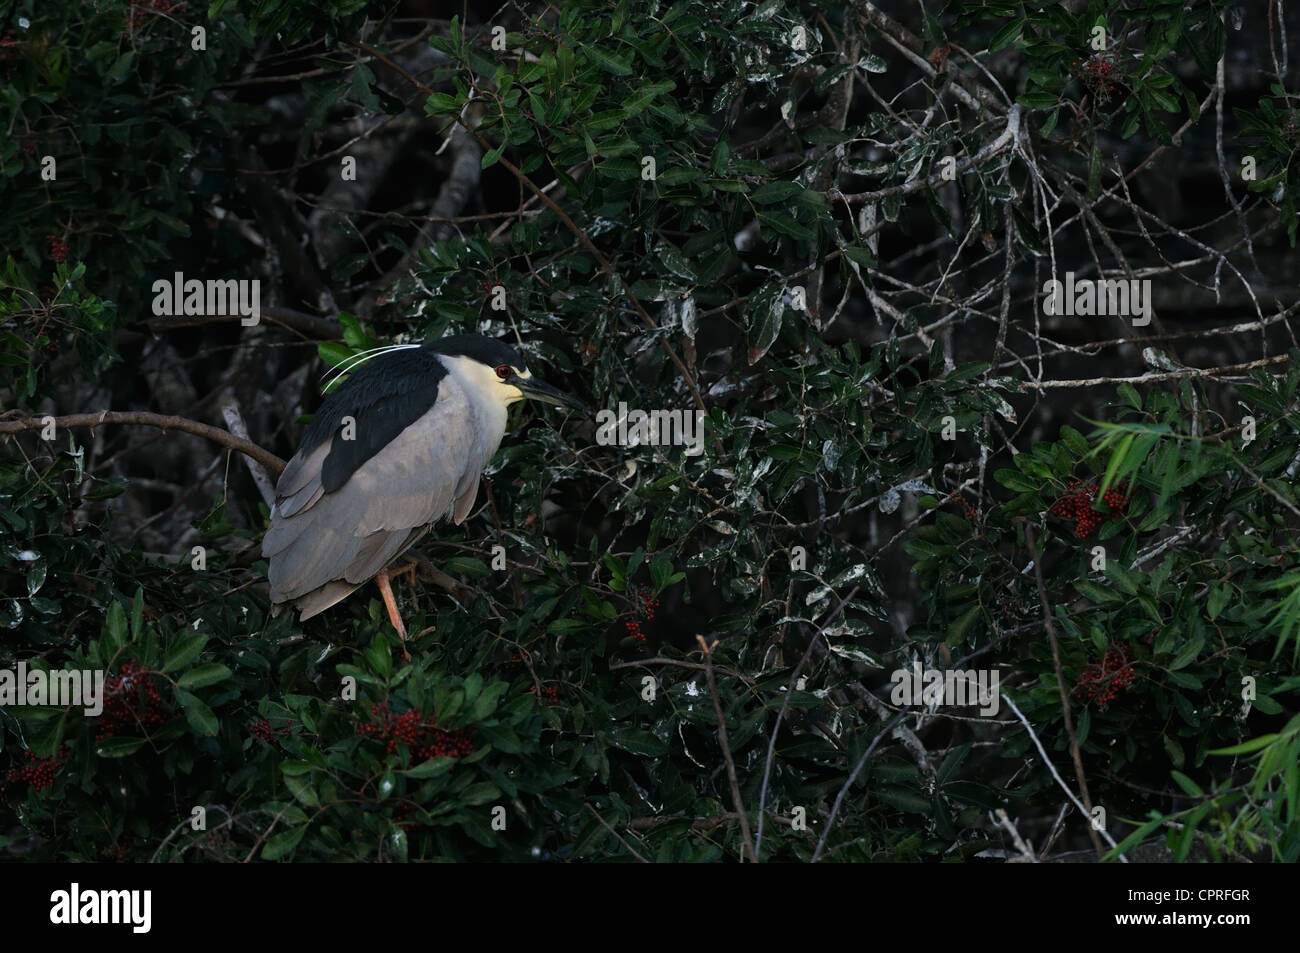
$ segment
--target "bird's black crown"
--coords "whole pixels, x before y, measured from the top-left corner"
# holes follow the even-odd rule
[[[444,337],[423,346],[428,351],[449,356],[465,356],[494,368],[503,365],[524,369],[525,365],[518,351],[503,342],[480,335],[472,334],[463,334]]]

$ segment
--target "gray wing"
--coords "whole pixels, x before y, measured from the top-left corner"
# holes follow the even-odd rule
[[[429,524],[450,514],[458,524],[467,516],[477,492],[479,474],[494,450],[462,386],[450,375],[440,380],[438,399],[430,409],[356,469],[343,484],[330,493],[322,487],[322,471],[332,441],[300,449],[284,471],[277,485],[277,501],[261,552],[269,558],[268,579],[273,603],[296,602],[304,620],[334,604],[371,578],[422,536]]]

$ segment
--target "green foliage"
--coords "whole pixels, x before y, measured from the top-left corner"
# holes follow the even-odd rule
[[[1029,108],[1055,110],[1044,123],[1044,134],[1051,132],[1060,120],[1063,105],[1086,109],[1090,125],[1089,138],[1095,142],[1096,133],[1116,128],[1125,140],[1140,130],[1163,145],[1173,144],[1167,121],[1158,114],[1198,113],[1197,99],[1172,68],[1179,58],[1191,56],[1202,76],[1212,76],[1227,43],[1223,12],[1233,5],[1226,0],[1188,6],[1175,0],[1153,0],[1138,6],[1107,0],[1095,0],[1076,8],[1047,4],[1031,11],[1021,4],[954,1],[948,7],[956,14],[950,32],[991,19],[1011,18],[987,41],[990,52],[1014,45],[1024,57],[1028,84],[1016,101]],[[1106,109],[1111,100],[1122,104],[1122,110]],[[1089,199],[1097,194],[1090,185]]]
[[[343,340],[317,346],[329,366],[382,343],[474,330],[520,334],[531,366],[603,405],[691,409],[707,393],[703,450],[601,446],[590,423],[523,408],[490,468],[490,506],[422,543],[442,571],[476,587],[402,595],[411,642],[403,647],[368,588],[307,623],[269,612],[257,550],[266,509],[222,498],[193,526],[206,568],[185,551],[163,560],[117,543],[108,500],[123,487],[84,471],[86,447],[65,433],[34,457],[16,442],[0,446],[0,663],[103,669],[112,680],[112,720],[54,707],[0,710],[0,779],[34,759],[59,765],[51,788],[11,783],[3,793],[45,860],[614,860],[713,861],[742,855],[718,721],[752,822],[766,801],[763,860],[833,860],[966,860],[991,847],[987,813],[1056,810],[1062,793],[1019,721],[994,722],[995,744],[960,723],[924,768],[884,728],[889,673],[917,659],[983,657],[1017,676],[1006,688],[1059,768],[1071,748],[1041,606],[1050,605],[1091,797],[1129,830],[1123,851],[1161,830],[1181,860],[1199,843],[1217,858],[1299,857],[1295,662],[1300,648],[1300,564],[1295,545],[1298,350],[1277,375],[1260,370],[1236,394],[1259,428],[1248,444],[1196,381],[1118,387],[1107,413],[1006,456],[997,434],[1016,423],[1024,370],[951,356],[910,311],[869,347],[827,342],[827,318],[794,303],[824,273],[868,297],[879,280],[877,245],[831,200],[841,174],[890,192],[877,203],[883,222],[954,227],[932,187],[898,188],[956,146],[973,155],[983,143],[967,130],[928,131],[877,158],[863,149],[895,121],[883,112],[788,124],[802,157],[793,167],[760,160],[735,123],[741,107],[773,120],[886,68],[884,44],[852,65],[812,29],[809,4],[577,2],[522,22],[499,56],[485,31],[453,20],[429,39],[443,55],[423,107],[442,133],[475,114],[484,170],[520,190],[555,179],[563,215],[541,200],[496,242],[485,228],[420,247],[376,314],[338,314]],[[204,238],[196,227],[240,160],[221,147],[269,117],[217,90],[262,41],[330,37],[308,82],[300,147],[310,145],[332,107],[396,112],[371,60],[351,68],[333,55],[362,28],[365,3],[213,3],[207,56],[191,56],[181,25],[160,18],[129,30],[127,3],[41,9],[4,97],[41,148],[29,156],[12,137],[0,155],[0,229],[16,235],[0,288],[0,387],[34,414],[55,383],[44,350],[62,330],[92,376],[118,359],[122,315],[147,310],[148,277],[241,254],[222,226]],[[1143,13],[1140,48],[1113,52],[1125,98],[1110,110],[1074,71],[1098,22],[1123,37],[1138,18],[1119,5],[953,4],[947,26],[927,20],[927,44],[961,29],[988,29],[987,48],[1021,51],[1028,77],[1018,98],[1049,148],[1079,149],[1090,197],[1106,186],[1099,135],[1144,136],[1159,144],[1197,107],[1174,62],[1183,53],[1209,74],[1225,46],[1221,1],[1195,7],[1159,0]],[[1032,256],[1047,243],[1022,209],[1023,159],[976,162],[962,176],[963,218]],[[1261,165],[1294,220],[1293,140],[1278,134],[1282,106],[1263,105],[1245,122],[1268,141]],[[1082,539],[1052,510],[1076,481],[1124,495]],[[904,615],[886,574],[904,561],[922,596]],[[47,142],[64,170],[48,189],[32,187]],[[1133,676],[1112,696],[1088,696],[1089,677],[1113,678],[1118,666]],[[1036,530],[1044,592],[1029,571],[1028,525]],[[695,635],[711,642],[716,707]],[[69,262],[51,263],[44,235],[68,242]],[[806,52],[787,42],[795,27],[811,29]],[[346,284],[361,260],[339,264],[332,278]],[[491,307],[494,285],[507,289],[508,313]],[[392,231],[375,233],[387,249],[408,250]],[[507,571],[492,565],[495,542],[508,549]],[[738,360],[715,359],[734,338]],[[753,240],[737,265],[737,235]]]
[[[1297,195],[1300,191],[1300,162],[1296,159],[1300,148],[1300,108],[1296,104],[1296,96],[1287,92],[1284,87],[1274,84],[1270,88],[1276,99],[1262,98],[1257,109],[1236,110],[1236,114],[1243,127],[1243,143],[1250,151],[1249,158],[1256,162],[1255,177],[1249,186],[1252,191],[1268,194],[1280,203],[1282,215],[1287,224],[1291,247],[1295,247],[1300,224],[1300,208],[1297,204]]]

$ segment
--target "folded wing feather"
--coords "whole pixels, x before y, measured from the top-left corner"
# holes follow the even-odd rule
[[[439,394],[433,407],[357,468],[334,492],[323,491],[320,474],[331,447],[330,439],[297,454],[286,468],[277,487],[277,505],[263,543],[263,554],[270,559],[268,574],[273,604],[296,602],[303,620],[333,605],[376,574],[422,536],[430,523],[450,515],[459,523],[467,516],[477,492],[479,473],[496,447],[482,441],[475,408],[457,378],[450,374],[438,382]]]

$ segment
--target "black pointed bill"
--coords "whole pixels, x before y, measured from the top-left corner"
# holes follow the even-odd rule
[[[509,382],[519,389],[525,397],[554,405],[566,407],[585,413],[589,413],[587,406],[580,400],[536,378],[522,378],[517,375],[513,375]]]

